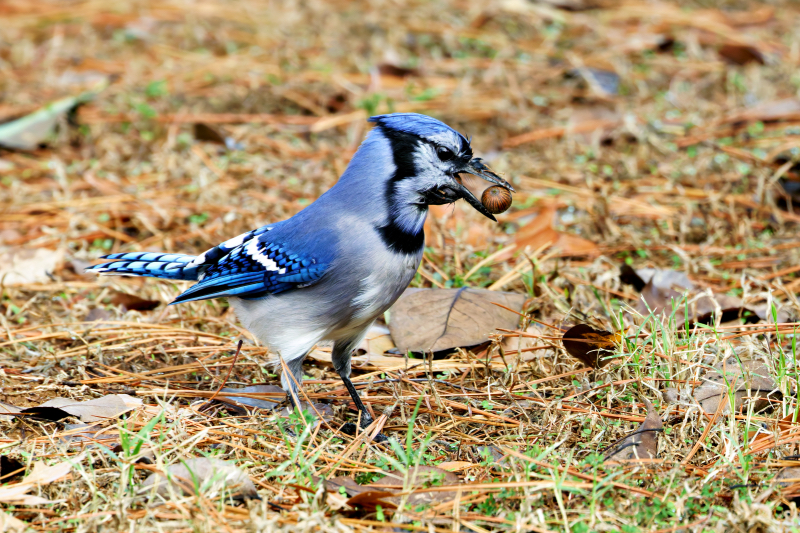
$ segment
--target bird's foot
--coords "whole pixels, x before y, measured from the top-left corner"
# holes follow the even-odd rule
[[[356,424],[351,422],[348,422],[342,426],[341,431],[346,434],[351,436],[355,436],[358,432],[357,430],[358,428]],[[379,432],[374,436],[373,441],[377,443],[383,443],[388,441],[388,437],[383,434]],[[361,432],[365,431],[365,429],[371,424],[371,420],[369,423],[361,426]]]

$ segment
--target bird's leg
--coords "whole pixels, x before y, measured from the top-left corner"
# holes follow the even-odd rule
[[[373,420],[363,403],[357,390],[349,377],[349,371],[348,374],[341,373],[339,374],[353,401],[357,409],[360,413],[360,424],[362,428],[365,428],[372,424]]]
[[[302,356],[283,360],[283,365],[279,363],[279,366],[285,366],[281,375],[281,384],[286,394],[293,411],[301,413],[302,409],[300,405],[300,392],[299,388],[302,384],[303,375],[302,372],[302,365],[305,355],[304,353]]]
[[[353,351],[360,343],[368,327],[356,338],[346,340],[336,341],[332,353],[332,361],[334,368],[340,376],[354,403],[360,414],[360,425],[363,430],[373,423],[373,419],[366,409],[354,385],[350,379],[351,367],[351,359]],[[389,439],[381,433],[377,433],[374,438],[375,442],[384,442]],[[355,433],[355,425],[351,424],[346,424],[343,430],[349,433]]]

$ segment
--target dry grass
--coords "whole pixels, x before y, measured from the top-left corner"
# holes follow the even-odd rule
[[[108,425],[130,437],[122,453],[65,445],[63,424],[0,420],[0,454],[29,462],[75,461],[70,477],[41,487],[38,493],[57,503],[1,508],[41,531],[465,531],[783,531],[800,528],[796,507],[771,478],[797,452],[798,379],[793,328],[725,326],[685,331],[667,317],[636,313],[636,294],[618,281],[621,264],[685,270],[699,287],[742,297],[749,306],[771,305],[789,322],[798,315],[799,216],[784,190],[799,179],[800,111],[782,112],[776,121],[757,105],[800,96],[800,11],[793,1],[562,2],[596,9],[568,12],[553,2],[337,2],[175,1],[0,2],[0,117],[18,116],[58,98],[78,94],[97,76],[113,76],[113,84],[78,112],[79,129],[64,129],[50,148],[31,153],[0,152],[0,247],[63,250],[65,258],[50,280],[1,288],[0,401],[27,408],[57,396],[86,400],[118,391],[138,396],[149,406]],[[291,433],[268,410],[235,416],[221,406],[199,409],[227,376],[237,339],[247,340],[228,384],[278,381],[262,364],[266,354],[239,325],[223,300],[131,312],[112,302],[117,291],[167,303],[185,287],[153,280],[87,277],[80,269],[103,253],[145,249],[195,253],[256,226],[291,216],[333,184],[365,133],[367,114],[395,110],[431,113],[473,137],[473,147],[517,187],[514,207],[494,226],[464,205],[434,211],[427,233],[428,250],[415,286],[485,286],[530,294],[526,311],[537,320],[558,325],[588,322],[625,333],[612,365],[587,372],[552,339],[508,340],[402,371],[369,364],[354,370],[367,402],[402,446],[382,449],[334,431],[355,414],[336,375],[321,362],[307,362],[308,397],[328,401],[337,411],[329,426],[307,426],[295,416]],[[764,361],[784,394],[766,411],[704,415],[693,402],[666,403],[660,391],[700,384],[705,369],[733,354]],[[325,493],[318,479],[352,475],[363,483],[385,468],[408,478],[417,466],[462,461],[459,484],[443,498],[393,508],[350,508],[339,493]],[[143,500],[135,489],[144,476],[186,457],[205,455],[236,461],[254,480],[263,500],[240,505],[224,495]],[[652,402],[665,422],[657,459],[640,464],[602,465],[602,451],[644,420],[644,398]],[[557,210],[554,229],[592,242],[567,238],[552,249],[514,240],[518,230],[548,208]],[[215,124],[242,145],[236,152],[192,140],[194,123]],[[524,254],[502,253],[464,280],[466,273],[491,253],[517,242],[537,261],[533,281]],[[134,463],[137,433],[156,456],[153,466]],[[587,68],[618,74],[619,91],[606,91]],[[554,332],[535,323],[527,331],[546,337]]]

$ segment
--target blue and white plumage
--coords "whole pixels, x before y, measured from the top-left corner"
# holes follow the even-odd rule
[[[336,185],[292,218],[239,235],[197,256],[140,252],[106,255],[110,261],[87,269],[98,273],[143,276],[199,282],[176,298],[175,303],[227,296],[244,326],[283,358],[295,381],[284,373],[281,379],[284,389],[296,397],[298,392],[294,382],[302,383],[302,362],[308,352],[320,341],[334,341],[332,360],[360,412],[363,426],[372,422],[349,378],[351,355],[375,319],[388,309],[407,287],[419,266],[424,246],[423,227],[429,206],[450,203],[462,198],[493,221],[494,217],[461,183],[458,173],[469,173],[510,189],[510,185],[492,172],[477,158],[473,158],[469,140],[448,126],[426,115],[399,113],[370,118],[376,125],[362,144]]]

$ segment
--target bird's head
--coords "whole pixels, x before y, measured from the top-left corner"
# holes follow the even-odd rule
[[[396,113],[371,117],[369,122],[374,122],[391,144],[392,155],[394,159],[395,171],[389,183],[390,195],[396,204],[412,204],[424,209],[429,205],[439,205],[452,203],[460,199],[466,200],[471,206],[491,220],[496,219],[486,208],[461,182],[459,174],[468,173],[513,191],[511,185],[489,169],[480,158],[474,158],[469,139],[440,121],[428,116],[414,113]]]

